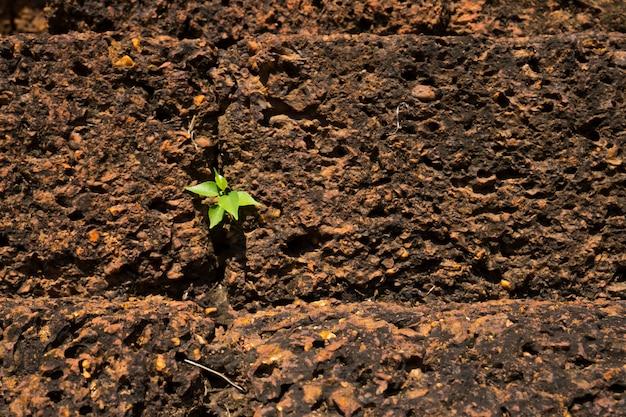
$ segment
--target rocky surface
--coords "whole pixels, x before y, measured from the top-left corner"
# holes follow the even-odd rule
[[[4,400],[3,415],[174,415],[344,415],[480,415],[573,415],[619,415],[624,410],[625,306],[619,303],[578,301],[571,303],[504,301],[461,305],[453,304],[407,307],[377,302],[346,303],[327,300],[265,309],[255,314],[238,314],[227,329],[214,325],[209,311],[203,311],[194,303],[150,297],[122,302],[98,300],[4,300],[0,323],[4,330],[1,353],[3,378],[0,392]],[[243,394],[212,374],[201,375],[199,370],[181,361],[185,358],[206,362],[234,377],[247,390]]]
[[[620,415],[624,408],[625,373],[626,213],[625,123],[626,28],[620,2],[433,2],[285,2],[272,7],[254,2],[91,2],[53,1],[2,5],[0,49],[0,296],[0,415],[243,415],[498,415]],[[249,191],[264,206],[242,210],[242,220],[209,230],[203,201],[183,191],[183,186],[210,179],[216,166],[236,189]],[[244,394],[218,377],[182,362],[187,357],[222,371],[246,389]]]

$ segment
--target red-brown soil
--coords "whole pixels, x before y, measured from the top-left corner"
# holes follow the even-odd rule
[[[618,416],[626,414],[626,251],[626,22],[623,2],[598,1],[544,2],[425,1],[417,2],[286,1],[272,6],[257,2],[110,2],[51,0],[0,3],[0,181],[0,415],[247,416],[257,415],[432,416]],[[242,209],[240,220],[209,230],[205,205],[183,186],[211,179],[214,166],[224,173],[233,189],[249,191],[263,206]],[[221,379],[182,362],[188,357],[222,372],[246,389],[244,394]]]

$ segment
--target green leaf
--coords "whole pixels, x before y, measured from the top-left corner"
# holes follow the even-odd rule
[[[225,191],[228,186],[228,183],[225,177],[218,173],[218,172],[214,167],[215,177],[215,182],[219,188],[223,191]]]
[[[207,197],[216,197],[220,195],[218,188],[216,183],[212,181],[208,181],[197,185],[185,187],[185,189],[196,194]]]
[[[237,191],[232,191],[227,195],[221,196],[218,200],[218,205],[224,209],[227,212],[232,215],[235,220],[239,220],[238,219],[239,199]]]
[[[246,192],[241,191],[237,191],[238,196],[239,200],[238,204],[241,208],[241,206],[260,205],[260,203],[255,200],[252,196]]]
[[[220,223],[222,220],[225,212],[223,208],[217,205],[216,205],[209,207],[208,214],[210,222],[210,229],[211,229]]]

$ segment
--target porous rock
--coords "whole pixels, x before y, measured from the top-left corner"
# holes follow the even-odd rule
[[[238,416],[303,415],[390,416],[430,415],[531,416],[541,415],[620,416],[625,408],[625,208],[624,121],[625,21],[621,2],[348,1],[220,2],[29,1],[0,3],[0,71],[0,415]],[[263,206],[242,209],[240,220],[209,230],[203,201],[183,191],[183,186],[211,179],[216,166],[235,189],[249,191]],[[219,376],[183,362],[187,358],[208,365],[245,389],[243,393]]]

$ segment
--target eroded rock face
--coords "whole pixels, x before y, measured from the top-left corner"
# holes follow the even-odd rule
[[[3,300],[0,321],[4,334],[1,347],[3,412],[7,415],[37,415],[41,409],[85,415],[220,415],[226,408],[233,415],[306,415],[310,413],[329,415],[444,415],[448,413],[487,415],[619,415],[624,408],[625,350],[622,341],[626,332],[624,303],[590,302],[561,303],[516,301],[407,307],[377,302],[347,303],[329,300],[266,309],[254,314],[240,314],[224,332],[194,303],[151,297],[119,303],[93,300]],[[185,357],[204,363],[229,375],[246,389],[242,394],[219,378],[182,362]]]
[[[219,52],[205,41],[145,40],[95,35],[12,38],[4,41],[4,133],[3,288],[11,293],[62,296],[128,288],[137,293],[182,295],[188,286],[224,281],[236,306],[332,296],[352,300],[375,295],[402,302],[430,298],[459,301],[513,297],[613,296],[621,292],[614,282],[624,280],[624,144],[623,100],[626,41],[622,36],[585,36],[491,41],[476,37],[442,38],[408,36],[260,37]],[[246,209],[244,226],[209,234],[203,221],[207,214],[182,187],[209,178],[213,166],[221,168],[234,187],[249,190],[266,206],[258,211]]]
[[[213,149],[194,144],[186,127],[192,118],[180,115],[190,111],[200,121],[195,133],[199,140],[213,125],[204,118],[215,119],[218,109],[213,88],[203,81],[194,88],[190,79],[192,73],[205,73],[215,62],[215,49],[203,41],[180,42],[171,40],[132,43],[130,39],[116,40],[114,36],[64,35],[8,38],[1,42],[5,59],[2,65],[5,118],[2,148],[4,188],[2,227],[3,245],[3,291],[61,297],[74,294],[88,295],[131,283],[140,292],[168,291],[168,283],[187,274],[209,278],[214,272],[215,259],[198,211],[193,207],[193,200],[181,192],[182,187],[209,170],[215,155]],[[194,48],[193,57],[181,58],[186,48]]]
[[[405,301],[425,298],[425,293],[461,301],[517,296],[598,296],[609,282],[623,280],[625,257],[620,249],[624,244],[624,142],[626,135],[623,117],[624,64],[619,60],[626,47],[625,38],[573,37],[559,42],[555,38],[489,41],[481,38],[361,37],[258,39],[227,51],[225,61],[240,59],[243,79],[223,117],[222,163],[230,176],[254,187],[259,199],[272,208],[248,235],[247,274],[238,273],[236,285],[256,288],[257,295],[273,302],[296,296],[310,300],[321,294],[339,297],[385,295]],[[287,283],[285,294],[276,287],[276,280]],[[245,303],[243,291],[234,291],[233,296]]]
[[[539,3],[528,0],[517,1],[513,4],[500,2],[423,0],[409,2],[394,0],[382,2],[375,0],[367,1],[341,0],[323,1],[313,0],[268,2],[244,1],[170,1],[160,0],[147,3],[132,3],[116,0],[105,3],[94,1],[70,2],[60,0],[50,0],[49,29],[52,33],[66,33],[70,31],[118,31],[167,35],[179,38],[206,38],[222,46],[231,45],[241,39],[267,33],[282,35],[304,34],[311,35],[342,33],[356,34],[369,33],[383,36],[403,34],[458,35],[525,36],[537,34],[556,34],[587,31],[626,32],[626,19],[620,2],[600,1],[560,2],[552,1]]]
[[[40,298],[28,301],[3,299],[0,325],[3,330],[0,353],[3,403],[0,407],[3,414],[16,416],[58,414],[98,415],[103,414],[115,416],[136,415],[158,415],[160,411],[180,401],[187,391],[201,389],[202,380],[188,377],[195,372],[176,359],[175,354],[197,358],[201,346],[206,345],[214,333],[214,324],[195,303],[171,301],[158,296],[143,299],[112,303],[101,300],[68,298],[53,300]]]
[[[624,297],[626,286],[624,77],[626,70],[625,21],[620,2],[561,2],[500,4],[483,2],[284,2],[271,7],[257,2],[52,2],[46,7],[34,0],[1,8],[0,31],[17,34],[0,38],[0,366],[1,415],[309,415],[619,415],[624,408]],[[214,166],[226,175],[233,189],[249,191],[264,206],[241,210],[241,220],[208,231],[205,205],[182,187],[211,178]],[[187,357],[210,365],[247,388],[242,394],[220,378],[181,362]]]

